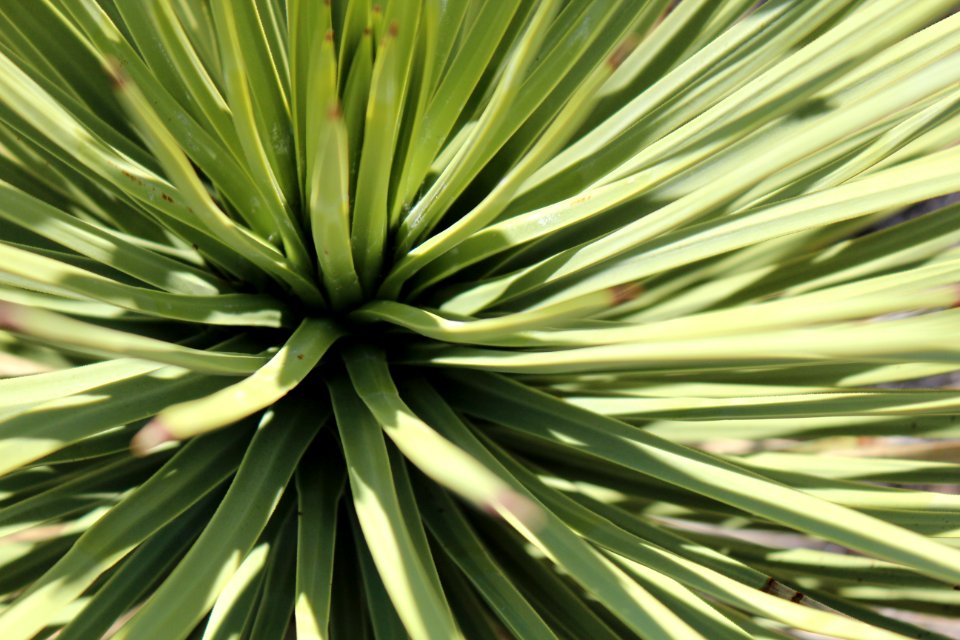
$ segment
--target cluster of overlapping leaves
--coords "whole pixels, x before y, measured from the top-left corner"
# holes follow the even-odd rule
[[[5,640],[123,638],[312,638],[787,638],[792,629],[862,640],[939,637],[896,610],[948,614],[960,603],[960,497],[925,489],[956,482],[957,390],[904,388],[900,383],[959,369],[960,207],[951,206],[879,232],[861,233],[902,207],[960,190],[960,17],[954,0],[664,0],[31,0],[1,0],[0,5],[0,472],[0,635]],[[879,436],[924,436],[907,444]]]

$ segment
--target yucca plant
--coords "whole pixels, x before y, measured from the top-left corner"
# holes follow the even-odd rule
[[[943,638],[929,628],[958,615],[960,575],[960,496],[933,489],[958,482],[960,391],[902,384],[959,370],[960,205],[952,205],[884,229],[877,221],[960,187],[960,17],[952,0],[384,0],[1,0],[0,10],[0,418],[0,639],[315,639],[792,638],[797,631],[849,639]]]

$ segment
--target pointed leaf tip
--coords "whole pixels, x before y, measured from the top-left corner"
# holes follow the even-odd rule
[[[494,498],[483,506],[483,512],[510,520],[515,520],[532,533],[537,531],[546,523],[546,516],[542,508],[532,500],[517,492],[509,489],[501,489]]]
[[[17,331],[19,330],[20,324],[17,320],[18,305],[12,303],[0,301],[0,330]]]
[[[164,423],[156,419],[154,419],[137,432],[131,441],[130,447],[133,455],[137,457],[143,457],[153,452],[161,445],[165,443],[176,439]]]
[[[952,286],[952,290],[954,295],[954,300],[950,307],[951,308],[960,308],[960,284],[956,284]]]

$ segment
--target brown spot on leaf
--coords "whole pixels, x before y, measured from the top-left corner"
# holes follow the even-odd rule
[[[612,297],[612,304],[615,306],[628,302],[637,298],[643,291],[642,285],[635,283],[627,283],[619,285],[610,288],[610,292]]]
[[[638,44],[639,40],[636,35],[632,34],[626,38],[608,58],[607,63],[613,71],[618,69],[627,58],[631,54]]]
[[[127,81],[126,74],[120,61],[114,58],[109,58],[106,63],[108,73],[112,87],[116,90],[123,89]]]

